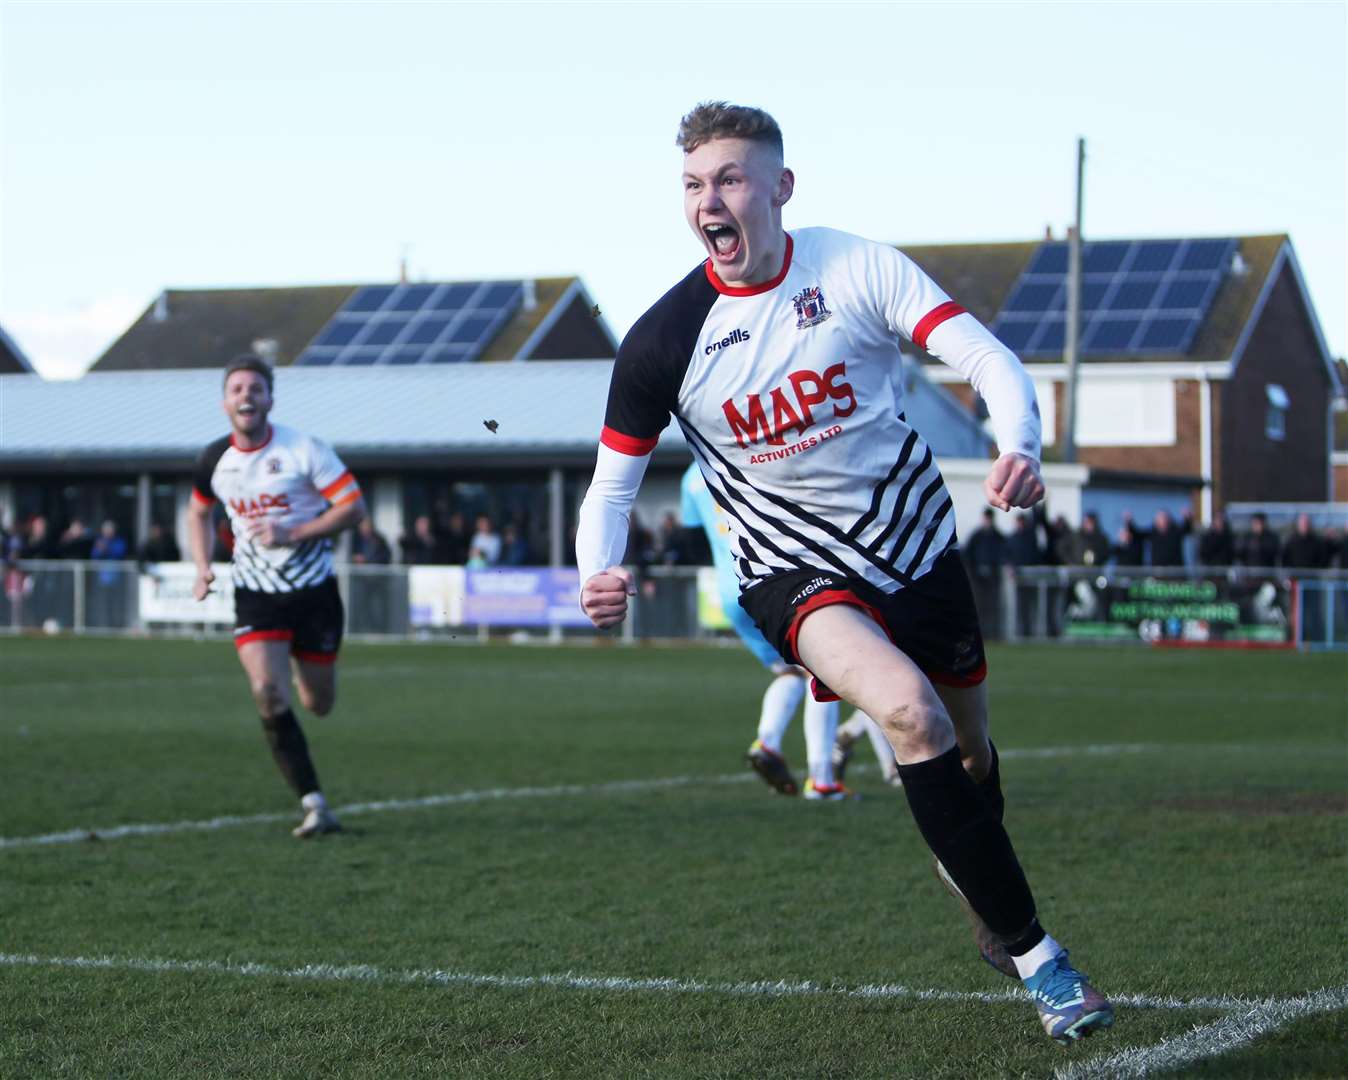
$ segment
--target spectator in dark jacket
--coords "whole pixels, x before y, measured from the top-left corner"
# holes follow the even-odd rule
[[[148,564],[181,561],[181,550],[174,537],[166,531],[159,522],[152,522],[149,527],[147,538],[137,549],[137,559],[142,568]]]
[[[1236,537],[1235,556],[1237,562],[1246,567],[1273,568],[1278,565],[1281,545],[1275,533],[1268,529],[1266,515],[1261,512],[1252,516],[1250,530]]]
[[[375,528],[372,520],[367,516],[360,521],[352,538],[351,555],[351,562],[362,565],[384,565],[391,562],[391,549],[386,539]]]
[[[1149,565],[1157,567],[1170,567],[1183,566],[1185,562],[1183,545],[1185,537],[1192,529],[1192,512],[1186,512],[1184,520],[1177,525],[1167,510],[1160,510],[1155,515],[1151,529],[1133,528],[1136,535],[1146,542]]]
[[[1136,567],[1144,565],[1144,541],[1135,527],[1130,512],[1124,511],[1123,523],[1118,533],[1113,552],[1118,565],[1128,567]]]
[[[1061,538],[1058,547],[1058,553],[1063,564],[1071,566],[1103,566],[1108,560],[1111,554],[1111,545],[1099,526],[1097,515],[1090,511],[1083,517],[1080,529],[1069,532]]]
[[[1325,539],[1314,529],[1309,514],[1303,513],[1297,517],[1293,533],[1283,545],[1281,555],[1283,568],[1306,569],[1323,569],[1329,566],[1331,553]]]
[[[1199,543],[1199,562],[1201,566],[1220,567],[1230,566],[1234,558],[1235,540],[1227,524],[1224,513],[1218,511],[1213,516],[1211,524],[1201,535]]]
[[[399,539],[403,563],[413,565],[449,565],[448,555],[442,538],[434,532],[430,516],[422,514],[415,518],[412,533]]]
[[[1000,637],[1000,587],[1002,571],[1007,562],[1006,539],[995,526],[995,513],[990,507],[983,511],[983,524],[969,536],[962,546],[963,553],[970,577],[984,635],[990,637]]]

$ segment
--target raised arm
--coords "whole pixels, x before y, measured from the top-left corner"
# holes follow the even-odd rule
[[[600,443],[595,472],[579,511],[576,544],[578,566],[582,582],[581,607],[597,628],[605,629],[623,622],[627,612],[627,597],[636,593],[632,575],[621,564],[627,541],[630,511],[650,459],[650,453],[629,454]]]

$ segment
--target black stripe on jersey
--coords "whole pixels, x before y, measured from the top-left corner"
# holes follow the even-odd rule
[[[284,565],[285,572],[297,582],[309,583],[305,578],[312,578],[315,567],[319,566],[330,549],[327,538],[308,540],[298,546]]]
[[[735,491],[720,473],[711,470],[726,488],[725,494],[718,490],[715,485],[707,481],[708,492],[722,509],[739,523],[743,532],[739,539],[743,555],[775,572],[788,572],[795,569],[809,569],[808,564],[799,558],[782,551],[764,534],[749,523],[736,507],[733,500],[737,500],[753,511],[752,506],[743,495]],[[751,537],[764,547],[789,565],[785,566],[776,566],[759,557],[749,543],[747,537]],[[690,438],[689,442],[696,452],[697,448]],[[748,578],[762,575],[746,574]]]
[[[193,486],[201,495],[213,498],[217,498],[213,489],[213,479],[214,473],[222,457],[231,444],[231,437],[227,435],[214,440],[206,447],[198,458],[193,474]]]
[[[249,573],[258,584],[254,587],[259,591],[271,592],[284,591],[284,581],[279,579],[274,568],[258,555],[249,544],[243,541],[237,541],[234,550],[234,563],[236,567]]]
[[[855,540],[878,516],[885,492],[890,484],[894,481],[907,463],[917,442],[917,432],[913,430],[903,444],[898,458],[885,478],[875,487],[870,508],[848,531],[848,537]]]
[[[936,476],[923,491],[914,510],[907,524],[897,539],[890,553],[890,558],[896,561],[905,547],[922,518],[925,507],[935,493],[943,488],[943,479],[938,471]]]
[[[889,562],[885,562],[872,551],[862,546],[846,535],[839,527],[786,499],[757,488],[730,462],[725,458],[684,418],[679,419],[685,431],[693,434],[709,455],[714,456],[724,467],[725,473],[752,491],[760,498],[776,506],[802,523],[812,526],[826,534],[841,546],[860,556],[872,565],[903,585],[912,585],[912,579]],[[740,499],[758,515],[771,520],[780,531],[796,540],[844,574],[855,576],[855,569],[822,544],[789,528],[782,519],[771,519],[763,511],[752,506],[744,496],[740,495]]]
[[[952,502],[948,496],[934,514],[931,522],[926,528],[922,542],[906,568],[906,572],[912,576],[921,565],[925,554],[940,529],[942,523],[952,508]]]
[[[887,525],[871,542],[868,546],[871,551],[878,553],[894,530],[903,519],[905,508],[912,490],[917,480],[932,465],[932,453],[929,446],[925,450],[922,460],[910,474],[897,494],[890,521]]]

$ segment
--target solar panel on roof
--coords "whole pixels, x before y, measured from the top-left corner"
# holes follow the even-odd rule
[[[1112,273],[1118,270],[1129,252],[1130,243],[1099,243],[1083,245],[1082,269],[1084,274],[1103,273]]]
[[[1083,244],[1082,325],[1081,351],[1084,355],[1116,353],[1171,353],[1188,349],[1211,306],[1237,247],[1234,239],[1198,240],[1116,241]],[[1027,355],[1060,354],[1065,336],[1064,314],[1068,252],[1066,242],[1041,244],[1017,281],[991,328],[1009,348]]]
[[[1127,271],[1134,273],[1144,272],[1161,273],[1169,269],[1175,260],[1180,248],[1180,243],[1175,241],[1150,241],[1137,244],[1131,260],[1127,265]]]
[[[398,364],[466,362],[476,359],[523,304],[523,285],[519,281],[440,284],[426,283],[360,287],[299,357],[297,364]]]

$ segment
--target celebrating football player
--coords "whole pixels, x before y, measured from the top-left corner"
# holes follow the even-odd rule
[[[364,502],[355,480],[330,447],[315,438],[267,420],[273,404],[273,373],[268,363],[248,353],[231,360],[225,367],[223,406],[233,431],[209,445],[198,460],[188,521],[192,555],[198,571],[193,593],[199,602],[211,590],[212,507],[222,501],[235,537],[231,570],[236,616],[234,642],[277,767],[301,801],[302,821],[292,832],[303,839],[341,830],[339,822],[325,801],[303,732],[292,710],[290,688],[292,674],[302,705],[317,716],[326,716],[334,706],[336,687],[335,663],[343,632],[343,607],[333,570],[332,537],[365,517]]]
[[[985,496],[998,509],[1032,506],[1041,499],[1040,422],[1032,382],[1016,358],[900,251],[825,227],[785,232],[781,213],[795,186],[776,122],[763,111],[713,101],[690,111],[680,126],[684,214],[707,257],[640,318],[622,343],[613,373],[595,475],[582,507],[577,542],[584,609],[598,628],[623,620],[632,579],[621,567],[629,510],[660,432],[674,415],[729,526],[743,605],[781,657],[810,671],[816,698],[841,697],[877,720],[893,747],[908,804],[944,883],[972,911],[980,952],[1001,971],[1025,982],[1049,1037],[1067,1043],[1111,1024],[1114,1010],[1041,927],[1028,883],[1004,826],[997,754],[988,737],[985,654],[970,585],[959,560],[951,499],[925,439],[904,420],[899,338],[906,338],[961,372],[987,404],[1000,453],[984,484]]]

